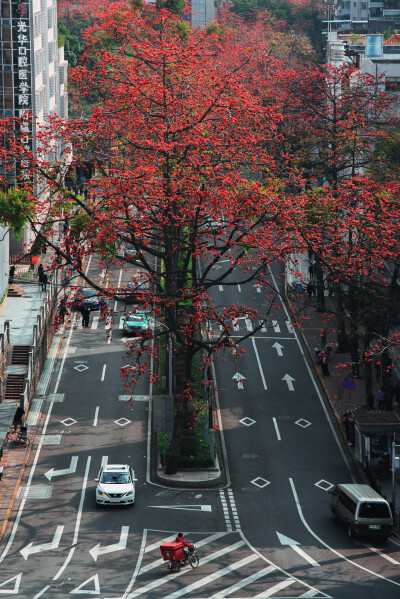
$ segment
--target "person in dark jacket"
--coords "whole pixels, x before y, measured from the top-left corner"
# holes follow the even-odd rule
[[[13,284],[13,280],[15,273],[15,266],[13,263],[10,268],[9,275],[9,284],[11,285]]]
[[[22,418],[25,413],[24,409],[19,405],[21,404],[17,404],[17,408],[15,413],[14,416],[12,424],[14,428],[14,431],[17,431],[17,427],[20,426],[21,428],[22,424]]]
[[[90,310],[87,306],[83,306],[81,309],[82,319],[82,327],[84,327],[88,328],[89,324],[90,314]]]

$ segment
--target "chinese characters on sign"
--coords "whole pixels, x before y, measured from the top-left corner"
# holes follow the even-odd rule
[[[29,2],[13,1],[12,2],[12,28],[13,50],[14,76],[14,100],[15,114],[20,119],[19,129],[21,133],[21,141],[25,150],[29,151],[31,147],[32,126],[29,118],[24,117],[25,113],[32,113],[32,94],[30,32],[29,7]],[[20,167],[23,172],[28,166],[27,162],[21,160]],[[26,175],[22,174],[26,179],[29,175],[26,171]]]

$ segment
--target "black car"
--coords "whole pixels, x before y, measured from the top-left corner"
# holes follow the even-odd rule
[[[81,288],[77,293],[73,302],[73,308],[75,311],[79,311],[86,306],[91,311],[95,310],[99,310],[100,306],[100,299],[99,295],[97,291],[91,288]]]

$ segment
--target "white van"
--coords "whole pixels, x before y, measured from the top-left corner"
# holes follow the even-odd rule
[[[393,528],[393,516],[388,502],[369,486],[364,484],[340,484],[330,492],[332,496],[330,506],[335,521],[339,521],[345,525],[350,537],[357,536],[373,536],[387,539]]]

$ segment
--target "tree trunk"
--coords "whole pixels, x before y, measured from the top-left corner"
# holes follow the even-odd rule
[[[389,350],[385,349],[382,355],[382,383],[384,395],[385,411],[392,411],[393,407],[392,396],[392,372],[392,360],[389,354]]]
[[[345,327],[345,321],[343,305],[343,299],[341,290],[340,283],[334,283],[335,308],[336,322],[337,346],[337,353],[345,353],[348,349],[348,342]]]
[[[322,266],[320,261],[317,256],[315,267],[316,278],[317,288],[317,309],[316,307],[317,312],[325,312],[326,309],[325,304],[324,283],[323,272]]]
[[[169,453],[166,462],[165,473],[170,475],[177,474],[179,459],[181,451],[181,447],[184,425],[186,420],[185,415],[184,401],[182,395],[175,395],[175,409],[174,426],[171,440]]]
[[[364,340],[364,353],[365,375],[365,386],[366,400],[366,404],[371,410],[374,406],[374,399],[372,387],[372,360],[367,355],[370,348],[370,343],[372,340],[372,336],[370,333],[366,333]]]

